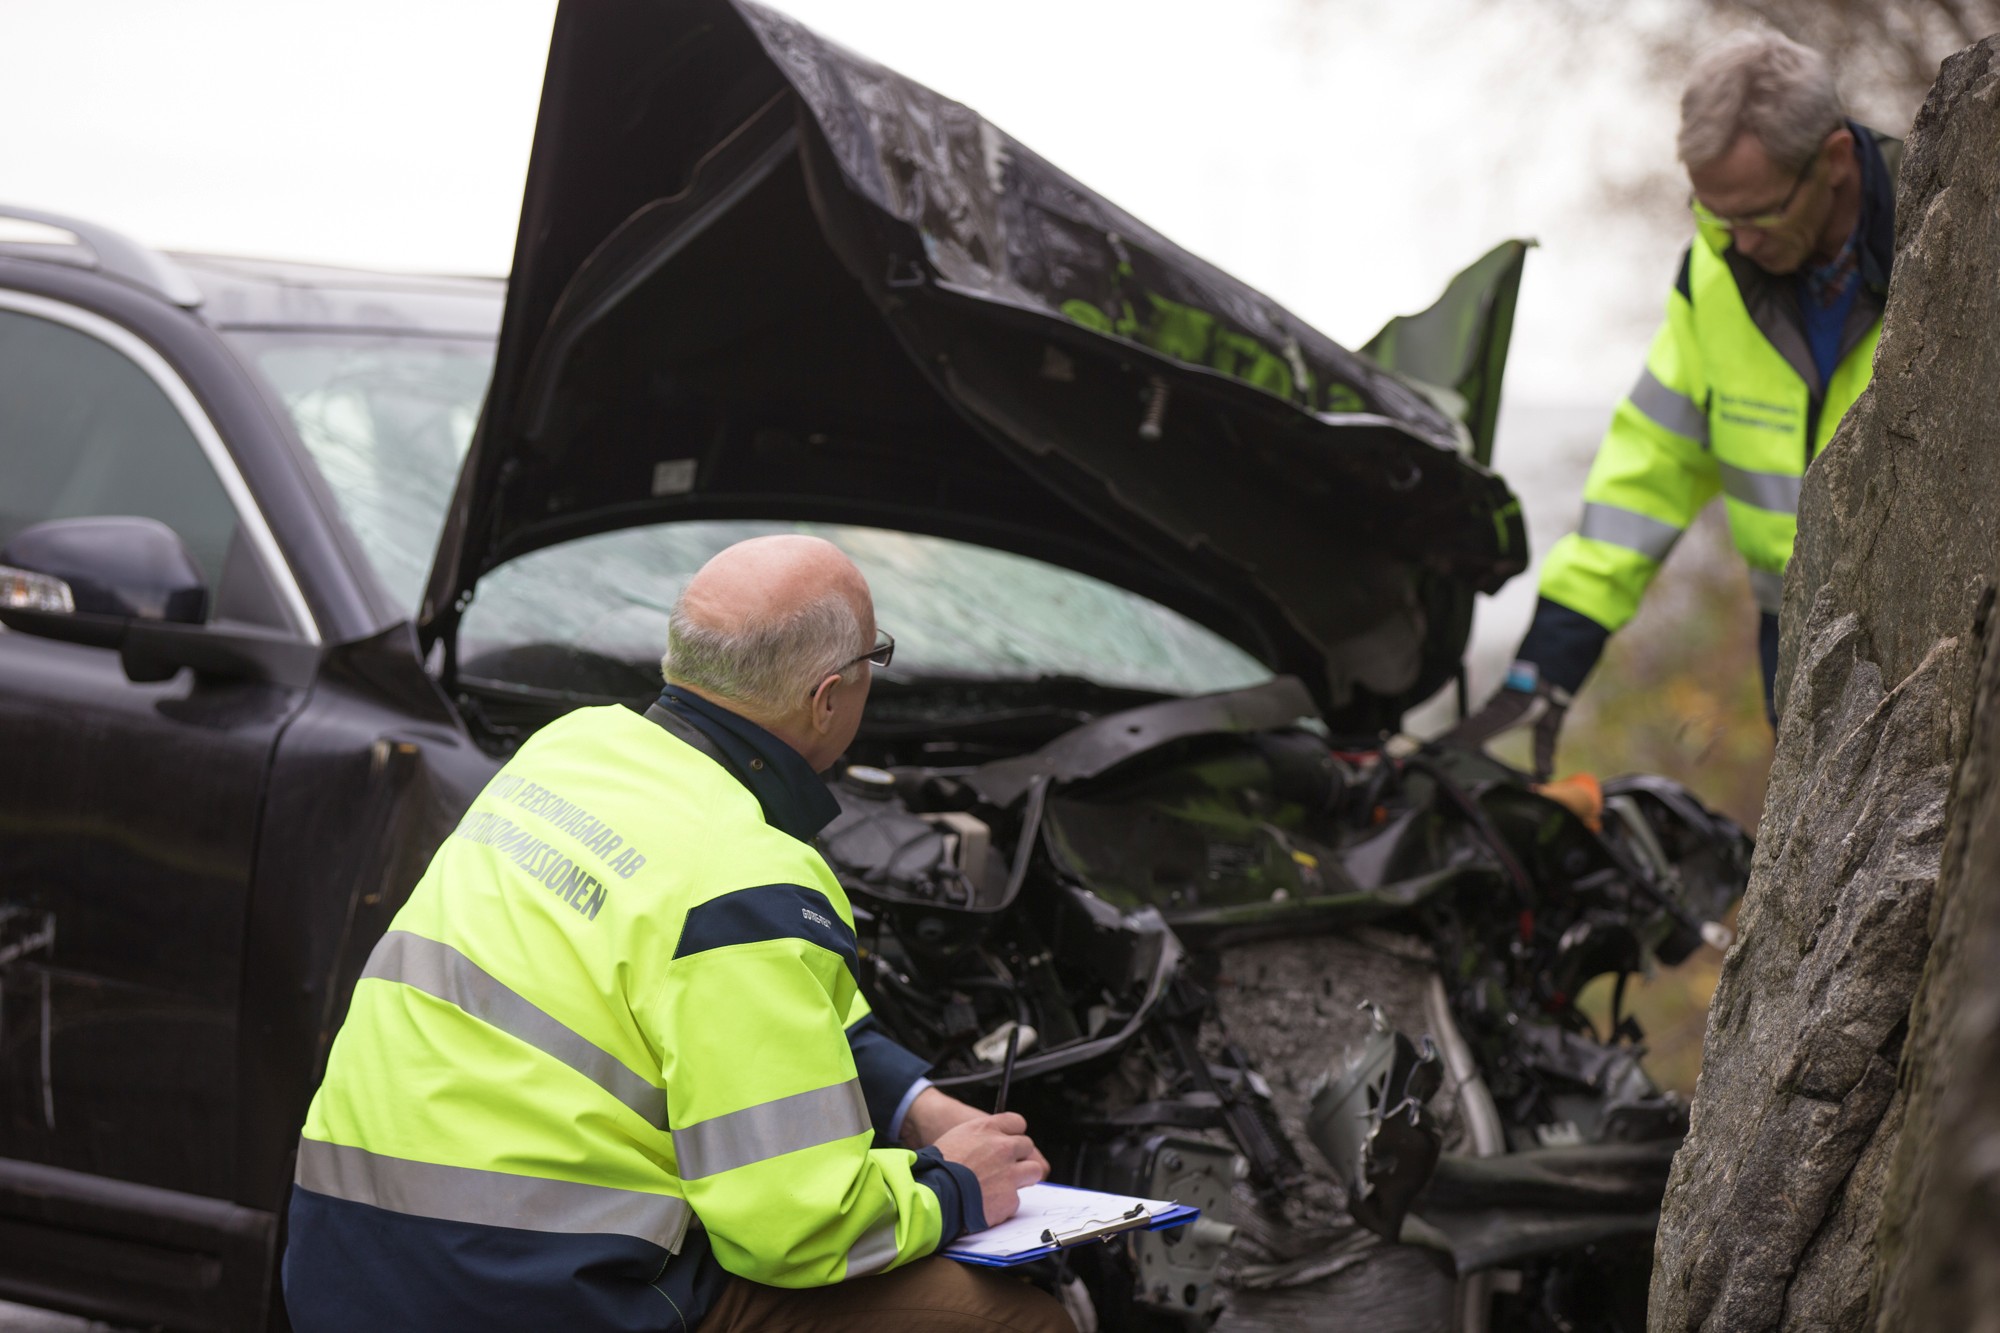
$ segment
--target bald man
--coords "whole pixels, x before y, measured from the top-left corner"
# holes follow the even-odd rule
[[[776,535],[720,552],[689,583],[672,613],[661,698],[642,716],[618,707],[577,710],[538,732],[479,795],[370,957],[302,1134],[283,1276],[291,1323],[301,1333],[547,1330],[1070,1330],[1055,1300],[1009,1276],[931,1256],[952,1238],[1011,1217],[1019,1189],[1048,1171],[1018,1114],[986,1115],[929,1085],[923,1062],[880,1032],[860,995],[851,906],[810,841],[838,810],[819,778],[855,738],[875,667],[891,660],[863,576],[836,547],[815,538]]]

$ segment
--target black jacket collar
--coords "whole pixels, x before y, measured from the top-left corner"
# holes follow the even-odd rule
[[[668,684],[645,716],[717,761],[757,798],[767,823],[801,841],[810,842],[839,812],[839,806],[827,787],[796,750],[759,725],[689,692]]]
[[[1863,282],[1878,295],[1886,293],[1893,261],[1895,242],[1895,175],[1884,153],[1885,145],[1895,152],[1901,148],[1898,142],[1850,120],[1847,125],[1855,140],[1856,156],[1862,175],[1863,194],[1860,219],[1859,260]]]

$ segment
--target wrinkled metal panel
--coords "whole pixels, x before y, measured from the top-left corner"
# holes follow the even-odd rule
[[[1411,389],[1336,343],[1260,293],[1189,253],[1078,181],[970,109],[838,46],[783,14],[740,0],[737,5],[786,79],[804,100],[847,182],[883,212],[916,228],[923,239],[923,258],[941,282],[955,291],[1077,322],[1202,369],[1222,372],[1317,413],[1382,413],[1440,448],[1456,448],[1455,432],[1446,416]]]
[[[1334,725],[1372,736],[1457,672],[1474,590],[1495,588],[1526,564],[1520,509],[1505,484],[1468,455],[1469,431],[1436,404],[1447,401],[1334,344],[1273,301],[1176,246],[965,108],[763,10],[710,0],[669,7],[611,1],[559,10],[492,391],[445,529],[419,627],[426,640],[450,638],[469,591],[491,567],[533,549],[619,526],[705,516],[844,521],[940,535],[1016,551],[1119,583],[1203,622],[1309,686]],[[1468,355],[1497,374],[1494,348],[1474,340]],[[1481,337],[1504,338],[1506,319],[1475,321]]]

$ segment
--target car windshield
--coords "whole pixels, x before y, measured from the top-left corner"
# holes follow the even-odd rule
[[[1247,653],[1175,612],[1101,581],[1029,558],[942,538],[847,525],[729,520],[680,522],[623,530],[567,543],[509,561],[482,580],[460,630],[466,668],[505,678],[514,674],[499,664],[560,648],[651,668],[665,646],[668,610],[686,580],[714,553],[749,536],[800,531],[826,537],[852,556],[870,583],[879,622],[898,642],[889,679],[945,675],[1016,679],[1070,674],[1108,685],[1173,692],[1201,692],[1238,687],[1267,679],[1271,673]]]
[[[565,543],[513,560],[481,579],[459,634],[467,674],[614,693],[656,675],[670,606],[688,577],[717,550],[749,536],[796,530],[826,536],[852,555],[870,583],[880,624],[898,638],[891,678],[942,676],[1013,679],[1070,674],[1108,685],[1186,694],[1239,687],[1270,678],[1269,670],[1235,645],[1172,610],[1102,581],[1029,558],[936,537],[841,525],[731,520],[679,522],[627,529]],[[460,464],[469,444],[491,367],[491,343],[442,337],[260,332],[235,336],[276,390],[381,582],[398,604],[414,610],[420,599]]]
[[[493,346],[489,340],[408,334],[350,334],[316,331],[239,333],[231,336],[278,393],[342,513],[395,604],[414,610],[419,604],[459,468],[469,445],[492,366]]]

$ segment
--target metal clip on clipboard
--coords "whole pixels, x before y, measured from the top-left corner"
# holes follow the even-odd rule
[[[1194,1221],[1200,1209],[1163,1200],[1140,1199],[1042,1182],[1021,1188],[1019,1213],[1012,1219],[986,1231],[962,1237],[941,1251],[948,1258],[981,1266],[1010,1267],[1057,1254],[1060,1249],[1129,1232],[1177,1227]]]
[[[1064,1248],[1143,1227],[1152,1220],[1144,1204],[1135,1204],[1132,1208],[1114,1218],[1106,1220],[1095,1220],[1072,1230],[1060,1231],[1053,1229],[1044,1229],[1039,1236],[1043,1244]]]

